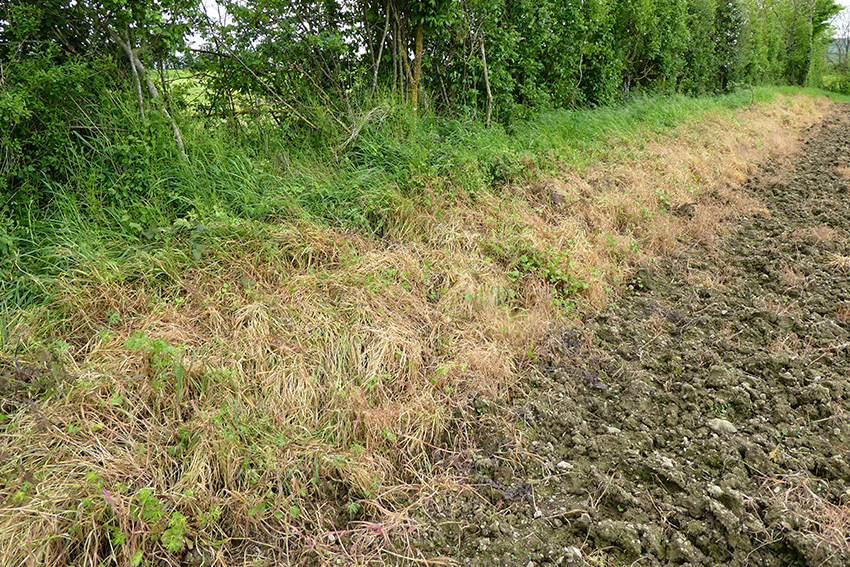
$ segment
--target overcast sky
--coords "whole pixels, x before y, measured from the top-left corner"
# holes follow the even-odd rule
[[[837,16],[837,17],[841,19],[841,22],[845,22],[847,17],[850,12],[850,0],[836,0],[837,3],[845,7],[844,11]],[[838,25],[836,26],[842,29],[845,29],[843,25]]]

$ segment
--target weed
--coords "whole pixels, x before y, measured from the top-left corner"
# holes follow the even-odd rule
[[[714,413],[719,417],[724,417],[731,406],[731,403],[727,402],[721,403],[714,403]]]
[[[567,251],[539,251],[525,243],[520,241],[511,246],[506,247],[500,243],[491,242],[486,244],[482,247],[483,251],[504,265],[509,278],[515,282],[526,276],[535,276],[548,283],[563,297],[568,297],[588,288],[588,284],[580,280],[577,275],[570,270],[575,266]]]

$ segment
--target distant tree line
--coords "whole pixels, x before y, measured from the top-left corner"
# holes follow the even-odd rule
[[[833,41],[830,47],[829,58],[835,72],[846,77],[850,77],[850,9],[846,9],[837,15],[831,22],[834,34]]]

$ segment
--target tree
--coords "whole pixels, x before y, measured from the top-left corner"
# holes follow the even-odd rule
[[[830,53],[831,61],[839,73],[846,75],[850,75],[850,9],[844,9],[832,18],[830,23],[834,31],[834,37]]]
[[[687,7],[682,0],[617,0],[615,11],[615,25],[614,32],[623,74],[623,92],[628,93],[632,87],[637,86],[651,90],[671,91],[675,86],[686,65],[685,54],[688,39],[687,18]]]
[[[10,25],[2,30],[0,58],[39,56],[36,52],[45,40],[55,41],[55,48],[50,49],[49,61],[60,65],[75,58],[81,61],[92,61],[107,54],[106,46],[111,43],[123,53],[129,64],[135,84],[141,113],[144,118],[145,106],[141,84],[144,82],[150,97],[170,123],[181,154],[186,155],[179,129],[165,106],[159,105],[159,92],[147,72],[143,57],[162,57],[173,52],[182,45],[190,17],[196,5],[195,0],[75,0],[13,0],[8,7]]]
[[[150,96],[171,126],[177,146],[184,159],[186,155],[181,133],[178,126],[165,105],[160,105],[158,89],[150,77],[140,54],[145,51],[161,55],[173,53],[178,47],[183,47],[189,20],[198,3],[193,0],[104,0],[100,1],[78,0],[73,6],[83,13],[93,28],[111,40],[124,54],[129,62],[136,88],[141,113],[144,119],[144,99],[140,82],[144,81]]]
[[[146,191],[143,180],[128,181],[139,155],[150,148],[157,129],[149,111],[151,104],[171,128],[179,153],[183,155],[181,133],[146,70],[151,62],[170,56],[181,43],[193,3],[181,0],[153,3],[137,0],[96,2],[77,0],[14,0],[0,4],[0,157],[0,204],[9,216],[25,224],[50,205],[55,186],[71,184],[74,173],[70,165],[82,151],[91,159],[106,159],[112,168],[112,182],[106,172],[99,182],[91,181],[91,196],[106,200],[124,191]],[[135,120],[123,112],[123,99],[133,89],[142,120]],[[114,143],[128,150],[120,155],[97,155],[95,148],[109,146]],[[147,98],[142,91],[142,83],[147,87]]]
[[[784,32],[786,46],[785,77],[791,83],[805,86],[809,84],[816,52],[825,50],[830,28],[829,21],[843,8],[834,0],[775,0],[770,4],[771,9]]]
[[[204,74],[208,98],[204,109],[208,117],[219,116],[226,118],[231,128],[240,129],[239,116],[263,116],[274,121],[280,130],[301,137],[315,135],[332,138],[338,128],[349,132],[362,96],[366,96],[367,74],[361,60],[368,44],[362,34],[364,26],[359,5],[318,0],[223,0],[220,4],[227,10],[228,18],[225,22],[207,21],[203,27],[205,43],[196,53],[195,69]]]
[[[401,63],[409,90],[410,103],[414,110],[418,109],[422,74],[422,67],[426,38],[450,21],[452,10],[457,3],[452,0],[388,0],[384,3],[374,5],[378,13],[385,12],[385,19],[393,23],[393,58]],[[412,60],[409,58],[412,50]]]

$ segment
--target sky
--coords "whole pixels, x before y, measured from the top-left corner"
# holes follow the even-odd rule
[[[845,22],[848,17],[848,14],[850,14],[850,0],[836,0],[837,3],[841,5],[845,8],[843,12],[838,14],[835,18],[840,18],[841,22]],[[844,29],[844,26],[837,26],[843,29]]]

